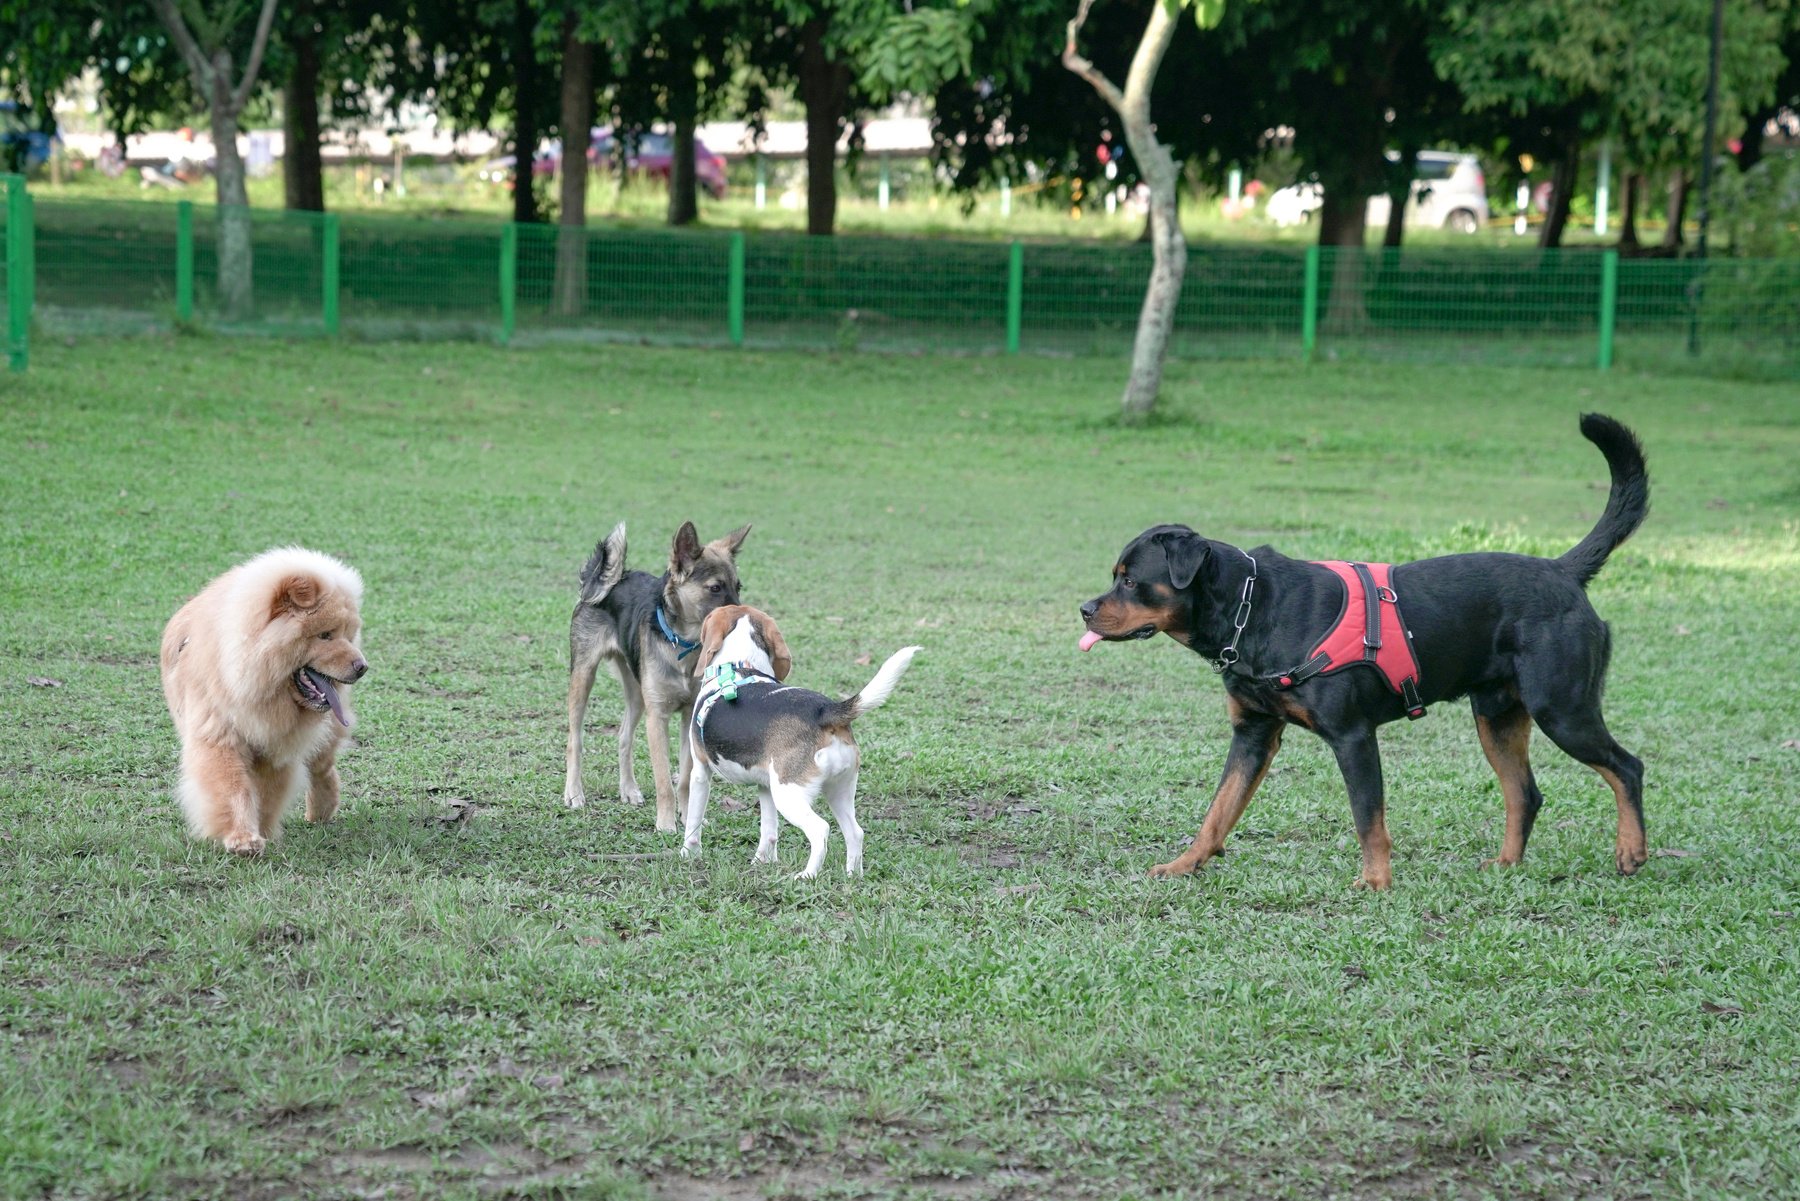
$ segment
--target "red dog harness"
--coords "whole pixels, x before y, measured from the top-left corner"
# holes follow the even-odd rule
[[[1365,663],[1379,670],[1391,689],[1402,697],[1410,720],[1424,716],[1426,711],[1418,689],[1420,673],[1409,630],[1404,625],[1396,594],[1390,584],[1392,565],[1325,560],[1316,564],[1333,572],[1344,584],[1345,602],[1338,619],[1302,665],[1277,677],[1278,687],[1290,688],[1308,679]]]

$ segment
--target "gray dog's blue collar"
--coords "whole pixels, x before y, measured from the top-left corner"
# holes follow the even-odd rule
[[[654,610],[655,621],[660,632],[668,643],[678,649],[678,661],[699,648],[700,643],[686,639],[676,633],[668,621],[660,603]]]

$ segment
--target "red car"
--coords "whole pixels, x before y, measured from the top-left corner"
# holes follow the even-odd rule
[[[627,155],[627,168],[634,172],[641,172],[649,178],[667,180],[673,157],[673,136],[667,133],[646,132],[638,136]],[[723,199],[727,191],[726,161],[696,137],[694,145],[696,184],[715,199]],[[595,131],[589,150],[590,162],[600,166],[611,161],[615,149],[611,130],[602,128]]]

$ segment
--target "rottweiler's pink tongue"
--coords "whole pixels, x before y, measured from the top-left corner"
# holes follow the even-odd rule
[[[1079,649],[1084,652],[1090,650],[1093,645],[1102,640],[1102,635],[1089,629],[1082,637],[1079,642]]]

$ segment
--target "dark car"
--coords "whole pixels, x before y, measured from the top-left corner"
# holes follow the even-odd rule
[[[0,101],[0,170],[21,173],[34,169],[47,161],[59,136],[36,128],[30,123],[30,108],[23,108],[12,101]]]

